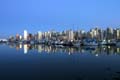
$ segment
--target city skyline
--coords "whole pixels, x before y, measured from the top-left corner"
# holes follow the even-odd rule
[[[49,41],[47,42],[51,41],[49,42],[55,41],[53,42],[58,41],[69,41],[67,42],[71,41],[69,42],[73,41],[71,42],[75,41],[79,41],[88,40],[88,41],[91,40],[89,41],[93,40],[96,41],[94,40],[99,41],[105,41],[105,40],[109,42],[119,41],[120,39],[120,28],[111,28],[109,27],[105,29],[102,29],[97,27],[95,28],[91,28],[91,29],[87,31],[79,29],[77,30],[71,30],[73,29],[65,30],[61,31],[61,32],[53,30],[47,31],[45,32],[41,31],[37,31],[37,32],[33,34],[26,30],[24,30],[23,34],[10,35],[7,39],[8,39],[13,42],[16,41],[39,41],[37,42],[42,41]]]
[[[120,0],[0,0],[0,66],[0,80],[16,80],[20,79],[21,80],[54,80],[120,80]]]
[[[52,31],[59,32],[61,32],[70,30],[74,31],[77,31],[82,30],[86,32],[86,33],[89,32],[90,32],[90,30],[97,28],[98,29],[105,30],[109,28],[114,29],[112,30],[120,29],[120,27],[114,27],[116,28],[111,27],[107,27],[103,28],[96,26],[96,27],[86,29],[88,30],[81,28],[78,27],[74,28],[76,27],[62,29],[60,30],[53,29],[45,30],[42,31],[41,29],[36,30],[36,28],[33,33],[32,31],[28,29],[24,29],[23,31],[14,33],[15,34],[6,34],[8,35],[4,34],[0,34],[0,38],[2,39],[3,38],[7,38],[11,36],[16,36],[14,35],[18,34],[22,36],[24,36],[24,31],[28,31],[30,32],[25,34],[30,34],[28,33],[33,34],[37,34],[38,32],[42,32],[42,33],[51,31],[50,32]]]

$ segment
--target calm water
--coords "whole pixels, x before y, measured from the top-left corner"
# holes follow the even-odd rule
[[[0,44],[0,80],[24,80],[119,80],[120,78],[120,48],[109,46],[103,46],[99,47],[91,46],[82,47],[78,48],[58,46],[54,46],[36,45],[31,45],[9,44]]]

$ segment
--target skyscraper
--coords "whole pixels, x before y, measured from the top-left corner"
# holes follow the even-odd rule
[[[21,36],[20,34],[19,39],[22,40],[22,35]]]
[[[117,40],[120,39],[120,29],[118,29],[120,28],[116,29],[116,38]]]
[[[42,38],[42,32],[40,31],[38,31],[38,40],[41,40]]]
[[[27,40],[28,34],[27,30],[24,30],[24,40]]]
[[[19,34],[16,34],[16,39],[18,42],[19,38]]]
[[[72,30],[68,30],[67,33],[68,41],[73,41],[74,39],[74,32]]]

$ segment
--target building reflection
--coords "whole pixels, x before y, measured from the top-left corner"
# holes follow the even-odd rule
[[[27,54],[28,50],[28,45],[26,44],[24,44],[24,54]]]
[[[38,45],[38,52],[41,53],[43,49],[41,45]]]
[[[63,46],[53,46],[41,45],[37,45],[23,44],[25,45],[19,44],[9,44],[10,48],[16,48],[18,50],[22,48],[23,45],[24,53],[25,54],[27,54],[29,50],[37,50],[39,54],[40,53],[44,52],[52,54],[53,53],[66,53],[70,55],[73,54],[77,53],[81,54],[85,53],[84,54],[88,53],[92,54],[96,56],[103,55],[110,55],[114,54],[115,55],[119,55],[120,53],[120,48],[115,46],[88,46],[76,47],[78,48],[74,47],[69,47],[65,46],[67,47]]]
[[[22,47],[22,44],[19,44],[19,49],[23,48]]]

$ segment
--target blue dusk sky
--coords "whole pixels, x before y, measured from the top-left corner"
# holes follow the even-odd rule
[[[120,23],[120,0],[0,0],[0,37],[8,36],[11,35],[15,35],[16,33],[23,34],[23,30],[26,29],[30,32],[33,33],[37,32],[38,31],[45,31],[52,30],[63,31],[61,30],[71,29],[75,30],[80,29],[88,30],[97,26],[101,28],[111,27],[116,28],[114,27],[119,27]]]

